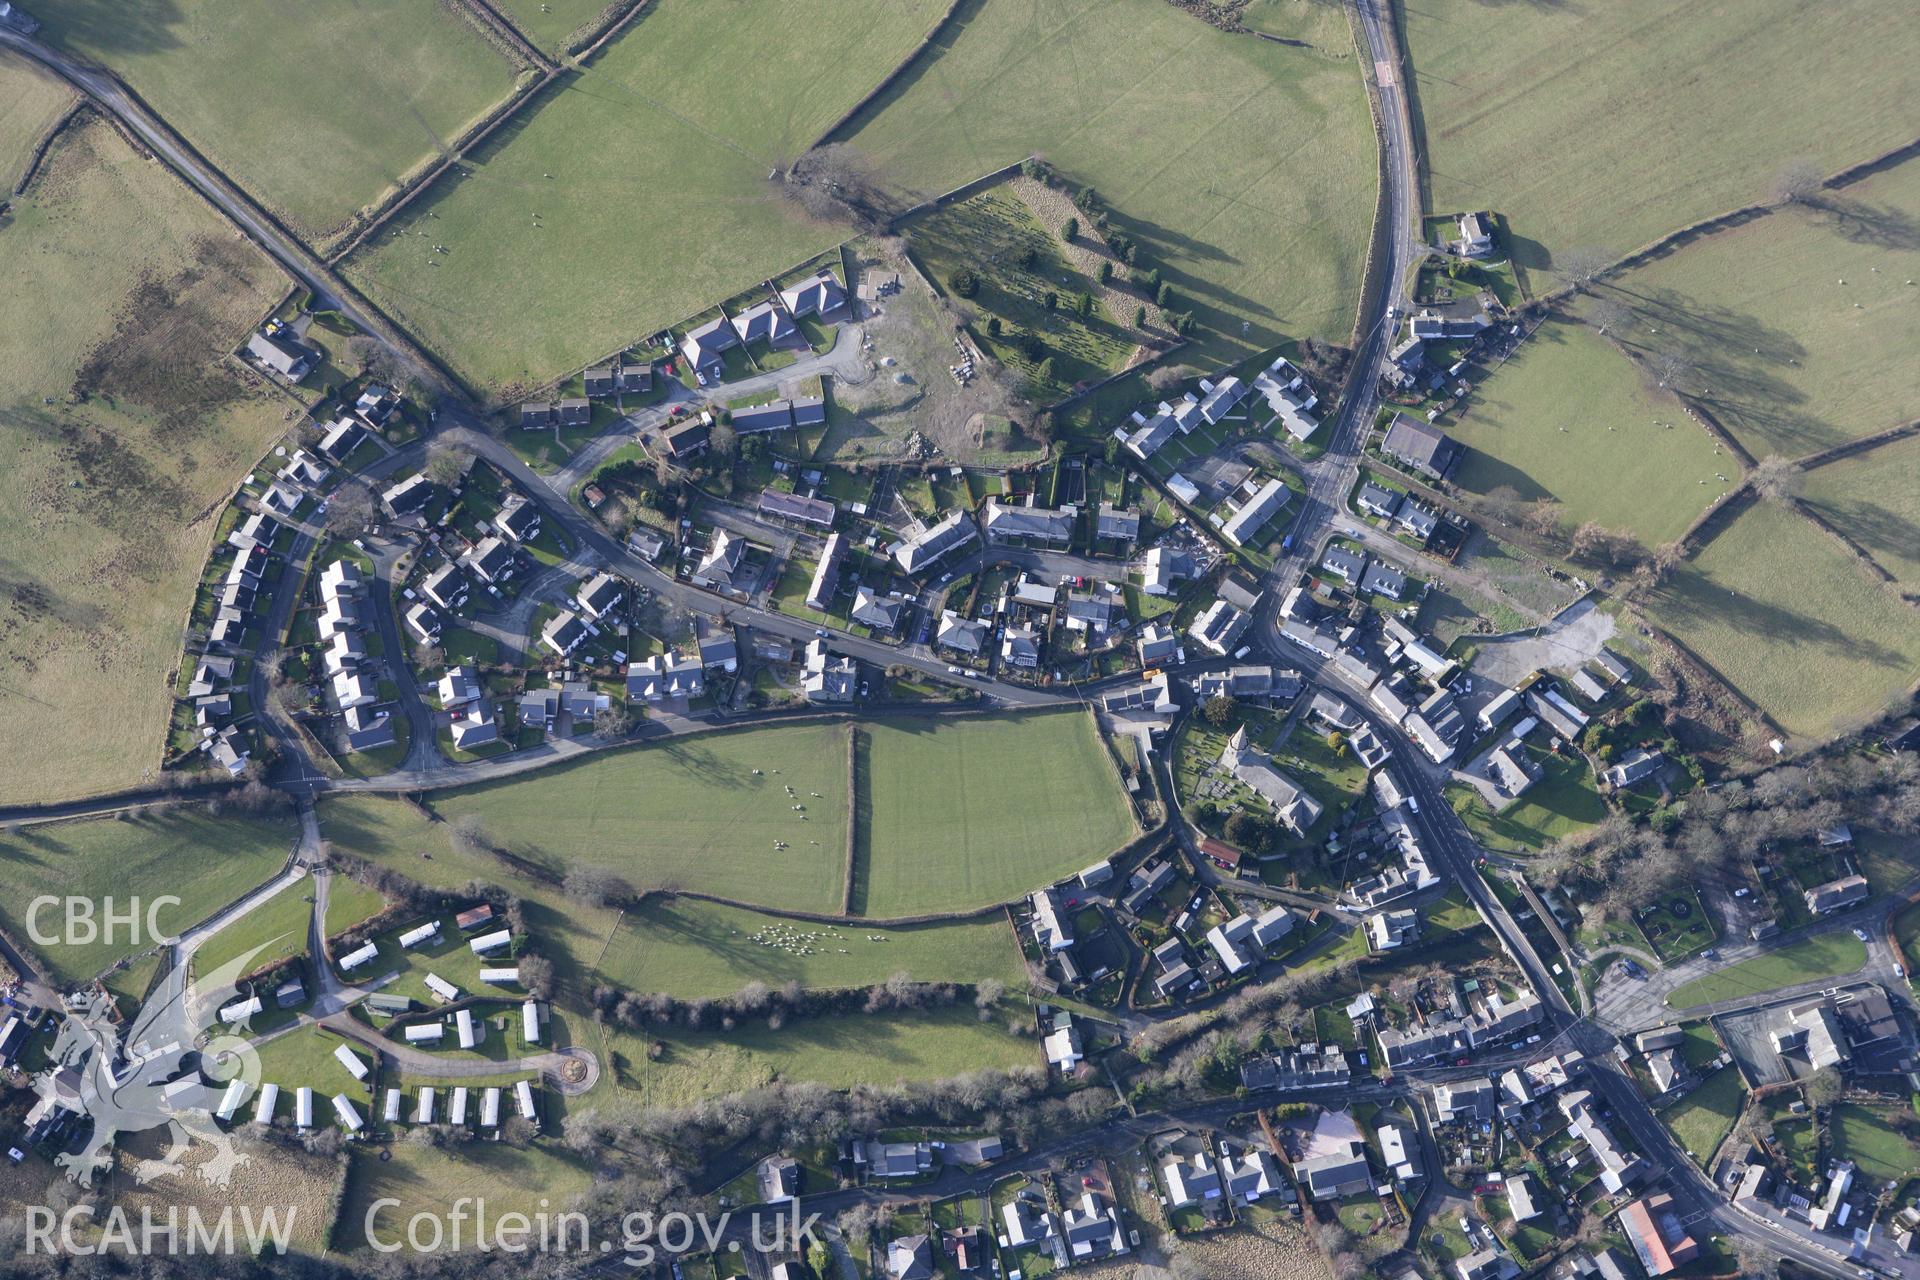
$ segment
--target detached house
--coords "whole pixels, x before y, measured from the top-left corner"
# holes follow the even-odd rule
[[[422,583],[421,592],[429,600],[443,610],[455,611],[466,603],[470,587],[456,564],[449,563],[442,566],[429,575]]]
[[[795,317],[814,315],[823,319],[836,318],[847,302],[847,295],[838,280],[828,271],[823,269],[815,275],[781,292],[781,300],[790,314]]]
[[[775,347],[790,342],[799,334],[794,321],[780,304],[772,300],[766,300],[747,308],[733,318],[733,327],[742,345],[764,340]]]
[[[490,585],[509,581],[513,575],[516,558],[510,546],[497,536],[490,535],[476,544],[460,557],[459,564]]]
[[[542,629],[541,640],[544,645],[562,658],[570,656],[588,637],[590,632],[587,624],[573,610],[563,610]]]
[[[723,316],[690,329],[680,345],[680,351],[697,373],[713,378],[722,370],[724,352],[740,345],[740,339],[732,324]]]
[[[250,336],[244,352],[260,366],[296,384],[302,381],[317,361],[317,353],[299,343],[278,335],[257,332]]]
[[[507,498],[494,520],[494,525],[506,536],[516,542],[525,542],[538,537],[542,526],[540,509],[523,495],[516,493]]]
[[[1456,464],[1463,452],[1462,447],[1438,427],[1397,412],[1390,424],[1382,445],[1383,452],[1431,479],[1444,479]]]
[[[624,600],[624,587],[621,581],[603,570],[581,585],[574,597],[583,611],[596,620],[603,619]]]

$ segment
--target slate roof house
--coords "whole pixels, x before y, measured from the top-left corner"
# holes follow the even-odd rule
[[[602,619],[624,600],[624,587],[620,580],[603,570],[581,585],[574,597],[582,610],[595,619]]]
[[[781,291],[781,300],[794,318],[809,315],[831,318],[846,305],[847,295],[837,279],[827,270],[823,269],[815,275]]]
[[[696,371],[711,376],[718,373],[723,365],[723,352],[740,345],[739,336],[729,321],[723,316],[709,321],[690,329],[680,345],[681,352]]]
[[[541,510],[522,494],[515,493],[506,498],[494,520],[494,524],[503,534],[517,542],[523,542],[538,537],[541,529]]]
[[[920,573],[929,569],[955,551],[977,539],[977,529],[964,511],[957,510],[893,548],[893,557],[906,573]]]
[[[587,624],[573,610],[562,610],[542,628],[541,642],[561,657],[567,657],[587,639],[589,632]]]
[[[1463,448],[1437,427],[1402,413],[1396,413],[1389,426],[1381,448],[1387,455],[1434,479],[1445,478],[1463,454]]]
[[[793,319],[779,303],[770,299],[758,303],[738,313],[733,319],[732,324],[743,345],[762,340],[776,346],[793,340],[799,334]]]
[[[311,371],[318,357],[316,352],[294,341],[262,332],[256,332],[250,336],[245,350],[247,355],[263,367],[297,384]]]
[[[961,617],[952,610],[946,610],[942,613],[936,636],[936,645],[960,653],[978,655],[985,645],[990,628],[986,623]]]

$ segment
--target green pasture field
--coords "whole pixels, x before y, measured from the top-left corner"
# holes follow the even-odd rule
[[[613,1097],[603,1101],[604,1085],[591,1096],[594,1105],[611,1105],[614,1099],[637,1106],[677,1106],[758,1087],[775,1079],[812,1082],[839,1089],[861,1084],[885,1085],[943,1078],[971,1070],[1039,1065],[1038,1043],[1008,1033],[1003,1019],[982,1022],[970,1002],[954,1008],[925,1012],[814,1018],[791,1021],[776,1033],[762,1024],[742,1025],[729,1032],[699,1033],[675,1030],[654,1034],[664,1048],[659,1060],[649,1060],[644,1037],[622,1031],[608,1036],[615,1060]]]
[[[1907,438],[1805,473],[1798,492],[1804,502],[1863,548],[1884,569],[1893,574],[1907,591],[1920,591],[1920,438]]]
[[[951,279],[956,270],[972,270],[979,282],[978,294],[963,302],[983,316],[969,328],[991,355],[1033,386],[1036,400],[1055,401],[1081,381],[1096,381],[1123,368],[1137,344],[1123,317],[1102,313],[1099,283],[1068,265],[1055,238],[1013,190],[1003,185],[934,212],[910,225],[911,245],[937,284],[951,295]],[[1037,362],[1028,360],[1018,345],[1022,334],[1039,334],[1055,367],[1051,380],[1040,381]],[[1077,312],[1080,296],[1094,294],[1095,312],[1084,320]],[[988,332],[986,316],[999,319],[1004,327],[999,339]],[[1028,250],[1036,255],[1033,270],[1022,268],[1019,261]],[[1056,306],[1049,311],[1043,300],[1048,292],[1056,293]]]
[[[325,242],[402,178],[432,160],[475,120],[511,93],[519,68],[451,5],[389,0],[305,0],[294,8],[239,0],[186,0],[134,7],[112,0],[65,0],[41,7],[42,39],[111,68],[202,153],[311,242]]]
[[[385,235],[355,252],[346,265],[349,277],[474,384],[497,392],[546,381],[635,339],[662,329],[843,240],[849,228],[806,216],[767,175],[785,167],[912,50],[943,10],[937,0],[907,0],[878,7],[844,0],[797,5],[780,0],[734,0],[722,21],[697,0],[656,0],[585,69],[571,75],[415,204]]]
[[[1910,607],[1898,601],[1845,551],[1812,524],[1768,503],[1745,511],[1706,545],[1672,580],[1649,597],[1654,622],[1675,635],[1792,734],[1819,738],[1878,713],[1895,695],[1912,686],[1920,667],[1920,631]]]
[[[1854,1161],[1861,1176],[1872,1184],[1903,1183],[1920,1174],[1920,1148],[1893,1128],[1879,1111],[1857,1104],[1846,1103],[1835,1106],[1829,1114],[1834,1159]]]
[[[609,0],[503,0],[497,7],[530,42],[550,55],[558,57],[574,34],[596,26],[610,7]]]
[[[1684,1149],[1704,1168],[1732,1127],[1741,1109],[1745,1091],[1737,1068],[1729,1065],[1714,1072],[1678,1102],[1660,1113],[1661,1117]]]
[[[1211,367],[1309,335],[1345,342],[1354,322],[1377,186],[1374,138],[1347,22],[1336,6],[1302,7],[1293,46],[1218,31],[1157,0],[966,0],[962,20],[840,136],[872,160],[884,179],[927,197],[1040,153],[1075,187],[1092,185],[1111,208],[1115,225],[1139,243],[1142,263],[1159,266],[1175,293],[1170,309],[1195,311],[1195,346],[1183,359]]]
[[[335,874],[331,879],[328,890],[327,913],[322,925],[330,938],[380,913],[386,906],[384,898],[376,891],[344,875]]]
[[[51,976],[64,988],[86,980],[119,959],[159,942],[144,935],[148,906],[166,894],[182,900],[157,911],[154,923],[168,936],[176,935],[269,879],[283,867],[299,828],[288,818],[252,818],[229,814],[216,819],[197,808],[123,821],[107,818],[20,827],[0,837],[0,874],[10,890],[0,902],[0,916],[11,936],[33,943],[27,915],[35,898],[45,895],[90,899],[95,905],[95,922],[104,930],[107,897],[122,914],[139,899],[140,937],[129,941],[127,926],[119,925],[112,940],[35,945]],[[62,905],[43,910],[35,923],[42,936],[65,932]]]
[[[1711,236],[1603,284],[1595,294],[1631,306],[1637,320],[1627,340],[1650,355],[1677,352],[1691,363],[1716,418],[1757,457],[1773,453],[1796,457],[1912,420],[1920,403],[1920,370],[1909,356],[1920,344],[1920,311],[1908,280],[1920,278],[1920,238],[1910,230],[1920,223],[1920,162],[1910,161],[1844,189]]]
[[[0,51],[0,184],[10,189],[23,173],[37,142],[74,100],[74,93],[65,83],[37,65],[9,51]]]
[[[287,287],[285,278],[160,166],[136,155],[107,124],[86,116],[56,138],[32,186],[12,203],[0,250],[10,300],[0,319],[0,562],[8,605],[0,632],[0,660],[10,674],[0,695],[0,804],[45,803],[150,784],[173,708],[169,683],[223,497],[274,438],[286,430],[288,401],[250,386],[218,363]]]
[[[1136,833],[1132,812],[1089,713],[1077,711],[955,720],[890,718],[863,724],[859,808],[863,828],[853,884],[855,912],[882,918],[1008,902],[1114,852]]]
[[[1513,803],[1495,814],[1477,792],[1462,784],[1450,789],[1457,813],[1481,842],[1489,847],[1512,852],[1537,851],[1552,842],[1596,824],[1606,817],[1606,805],[1596,788],[1590,773],[1582,761],[1529,747],[1534,762],[1543,768],[1543,775]]]
[[[222,977],[230,981],[305,952],[313,910],[314,881],[309,875],[293,882],[243,916],[232,921],[209,938],[193,953],[192,968],[197,981]]]
[[[818,911],[837,911],[841,905],[846,855],[848,728],[835,723],[706,735],[612,753],[524,778],[437,793],[430,798],[435,811],[451,822],[472,814],[483,822],[490,839],[513,855],[559,875],[576,863],[596,866],[621,876],[634,888],[671,887],[702,891],[747,902]]]
[[[1667,1003],[1678,1010],[1765,992],[1802,982],[1841,976],[1857,971],[1865,962],[1865,945],[1846,931],[1815,936],[1733,964],[1679,986],[1667,996]]]
[[[1636,536],[1649,549],[1674,538],[1715,498],[1737,484],[1741,472],[1732,457],[1715,454],[1713,440],[1684,414],[1682,407],[1593,329],[1572,320],[1553,319],[1542,325],[1513,355],[1475,388],[1464,412],[1447,424],[1448,434],[1469,448],[1453,476],[1459,487],[1481,495],[1508,485],[1524,499],[1555,498],[1568,529],[1590,521]]]
[[[1434,0],[1398,7],[1414,79],[1411,97],[1424,138],[1434,212],[1492,208],[1505,214],[1516,236],[1515,259],[1525,269],[1548,269],[1556,255],[1596,247],[1614,258],[1699,218],[1766,199],[1774,176],[1788,163],[1805,160],[1829,174],[1912,140],[1899,108],[1920,90],[1920,79],[1898,11],[1864,0],[1812,6],[1797,0],[1755,0],[1676,6],[1657,0],[1622,0],[1599,9],[1538,5],[1517,9],[1462,0]]]
[[[440,1147],[395,1143],[378,1151],[356,1152],[350,1166],[333,1247],[360,1254],[373,1249],[366,1235],[370,1211],[374,1241],[405,1246],[409,1221],[416,1214],[430,1215],[449,1232],[442,1247],[453,1250],[451,1214],[468,1197],[484,1201],[490,1223],[514,1212],[537,1224],[544,1212],[550,1222],[590,1188],[593,1174],[589,1163],[546,1140],[524,1148],[503,1142],[470,1142]],[[470,1222],[460,1246],[471,1251],[475,1235]],[[579,1248],[577,1227],[567,1240],[570,1247]],[[384,1199],[398,1200],[398,1205],[378,1205]],[[511,1104],[503,1100],[503,1118]]]
[[[1004,916],[996,912],[976,920],[888,929],[857,923],[831,925],[776,917],[692,899],[653,900],[640,910],[626,914],[599,964],[600,973],[628,990],[668,992],[685,999],[729,994],[756,980],[774,988],[795,980],[810,988],[858,987],[882,982],[903,971],[923,981],[978,982],[995,978],[1011,989],[1024,988],[1026,976],[1018,945]]]
[[[453,847],[448,824],[430,822],[419,809],[390,797],[345,795],[325,798],[317,813],[325,837],[337,850],[391,869],[428,887],[456,891],[475,881],[500,887],[520,897],[529,931],[538,938],[540,952],[555,958],[556,976],[565,995],[584,1000],[588,972],[614,930],[617,914],[614,910],[568,899],[552,883],[536,878],[485,852],[471,853]]]

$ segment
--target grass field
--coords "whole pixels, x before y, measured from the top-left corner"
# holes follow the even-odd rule
[[[193,955],[192,968],[197,980],[217,979],[230,981],[305,952],[313,909],[313,878],[303,876],[206,940]]]
[[[380,1151],[356,1152],[350,1168],[334,1246],[341,1251],[362,1252],[372,1248],[365,1235],[371,1211],[374,1239],[384,1244],[405,1243],[408,1221],[416,1214],[429,1214],[450,1233],[443,1247],[452,1251],[450,1216],[463,1196],[484,1200],[489,1221],[517,1212],[536,1222],[538,1214],[556,1215],[570,1208],[575,1198],[588,1190],[593,1172],[586,1163],[548,1142],[524,1148],[497,1142],[469,1142],[440,1148],[398,1142]],[[469,1222],[463,1247],[472,1248],[474,1231]],[[396,1205],[377,1205],[383,1198],[400,1202]]]
[[[111,68],[204,155],[311,241],[324,240],[511,91],[517,68],[450,5],[387,0],[305,0],[296,8],[234,0],[183,0],[131,10],[115,0],[67,0],[39,11],[43,39]]]
[[[1821,737],[1872,715],[1912,684],[1920,667],[1920,630],[1914,611],[1869,577],[1851,556],[1809,522],[1763,503],[1739,515],[1651,598],[1651,615],[1792,734]]]
[[[144,936],[147,906],[166,894],[182,900],[157,911],[154,923],[170,937],[269,879],[281,869],[299,829],[290,819],[251,819],[229,814],[214,820],[200,810],[182,810],[171,814],[130,820],[99,819],[24,827],[0,837],[0,863],[9,892],[0,902],[0,915],[12,935],[34,945],[57,981],[66,984],[87,979],[119,958],[158,942]],[[90,899],[103,932],[107,897],[122,914],[138,898],[142,937],[130,942],[124,924],[110,940],[76,941],[41,945],[32,938],[27,917],[34,899],[42,895]],[[41,936],[65,933],[63,909],[58,902],[35,921]]]
[[[1531,756],[1545,772],[1517,801],[1496,814],[1474,790],[1462,785],[1450,789],[1456,811],[1480,841],[1489,847],[1513,852],[1538,850],[1552,842],[1597,823],[1607,815],[1606,803],[1596,790],[1591,774],[1579,759],[1535,749]]]
[[[33,63],[9,51],[0,51],[0,184],[9,190],[23,173],[37,142],[74,100],[74,93],[65,83]]]
[[[1833,1108],[1828,1115],[1834,1159],[1851,1160],[1857,1164],[1860,1178],[1874,1184],[1901,1183],[1920,1174],[1920,1152],[1912,1142],[1893,1129],[1881,1115],[1864,1106],[1845,1102]]]
[[[1911,100],[1920,83],[1897,13],[1866,0],[1824,5],[1797,0],[1717,0],[1705,5],[1673,6],[1661,0],[1624,0],[1599,8],[1541,5],[1517,8],[1459,0],[1409,0],[1400,9],[1431,176],[1431,206],[1438,211],[1493,208],[1504,212],[1520,240],[1515,257],[1525,267],[1540,268],[1555,254],[1594,246],[1618,255],[1703,216],[1763,199],[1782,165],[1804,159],[1831,173],[1912,140],[1897,105]],[[1771,109],[1779,100],[1795,103],[1791,113]]]
[[[1009,901],[1114,852],[1135,833],[1132,813],[1089,714],[1074,711],[962,720],[887,719],[864,726],[859,810],[864,827],[854,880],[855,911],[881,918]]]
[[[716,734],[615,753],[521,779],[434,794],[432,807],[449,821],[476,814],[498,847],[558,874],[571,864],[589,864],[617,873],[635,888],[674,887],[709,892],[743,901],[818,911],[837,911],[842,901],[848,814],[846,725],[819,725]],[[774,841],[785,840],[791,847],[776,851]]]
[[[721,23],[696,0],[656,0],[612,45],[411,208],[392,233],[353,255],[347,274],[474,383],[496,390],[554,377],[627,342],[666,327],[840,241],[848,230],[804,216],[769,181],[897,64],[940,16],[939,0],[908,0],[877,7],[840,0],[798,6],[775,0],[734,0]],[[434,255],[413,232],[426,228],[449,252]]]
[[[1740,1111],[1745,1090],[1737,1068],[1729,1065],[1714,1072],[1677,1103],[1660,1113],[1662,1119],[1672,1131],[1682,1147],[1704,1168],[1732,1127]]]
[[[1776,950],[1735,963],[1679,986],[1666,997],[1670,1006],[1682,1009],[1769,991],[1802,982],[1841,976],[1858,970],[1865,962],[1865,946],[1848,932],[1835,932],[1812,937]]]
[[[385,901],[378,892],[342,875],[335,875],[329,884],[327,910],[323,926],[329,936],[336,935],[378,914],[385,906]]]
[[[1906,591],[1920,591],[1920,438],[1908,438],[1806,473],[1799,492],[1804,502],[1866,550],[1882,568],[1895,575]]]
[[[157,765],[171,710],[169,681],[221,498],[287,423],[288,402],[245,385],[216,363],[284,290],[286,280],[161,167],[135,155],[107,125],[91,120],[62,131],[29,192],[14,202],[0,247],[0,268],[11,297],[0,324],[0,583],[0,656],[8,673],[0,704],[0,804],[47,802],[135,786]]]
[[[1368,111],[1344,15],[1334,6],[1301,6],[1296,47],[1220,32],[1157,0],[969,0],[939,44],[857,121],[847,140],[877,163],[884,177],[918,193],[936,194],[1035,153],[1043,154],[1073,187],[1092,185],[1113,209],[1115,224],[1139,242],[1143,262],[1158,264],[1177,296],[1171,309],[1195,311],[1197,348],[1185,358],[1208,366],[1310,334],[1345,341],[1354,320],[1376,188],[1375,152]]]
[[[274,1112],[279,1120],[291,1128],[295,1111],[294,1090],[308,1086],[316,1092],[314,1115],[316,1127],[338,1123],[329,1100],[342,1092],[359,1105],[364,1119],[371,1096],[369,1084],[355,1080],[335,1056],[337,1047],[344,1043],[369,1067],[373,1066],[371,1049],[341,1037],[314,1024],[304,1024],[257,1044],[261,1083],[277,1083],[282,1090]]]
[[[879,1085],[942,1078],[969,1070],[1037,1065],[1041,1059],[1036,1042],[1009,1034],[1002,1022],[980,1022],[971,1004],[952,1009],[899,1015],[852,1015],[792,1021],[776,1033],[761,1025],[744,1025],[726,1033],[667,1032],[658,1036],[664,1050],[657,1061],[649,1060],[644,1039],[624,1032],[612,1036],[614,1098],[641,1106],[677,1106],[758,1087],[776,1079],[814,1082],[840,1089],[863,1083]],[[592,1095],[591,1105],[600,1104],[604,1085]]]
[[[608,0],[504,0],[496,6],[536,47],[557,56],[574,33],[594,25],[610,7]]]
[[[141,1185],[135,1176],[135,1161],[165,1159],[171,1139],[165,1126],[117,1137],[114,1147],[115,1164],[108,1192],[115,1210],[136,1222],[164,1222],[172,1212],[183,1221],[196,1209],[205,1223],[216,1223],[222,1212],[232,1210],[235,1239],[243,1244],[247,1215],[258,1225],[273,1214],[286,1234],[288,1251],[318,1257],[326,1252],[332,1206],[346,1172],[345,1157],[329,1158],[243,1138],[239,1145],[245,1157],[223,1185],[200,1172],[205,1162],[218,1153],[211,1142],[195,1140],[172,1175]]]
[[[1568,319],[1549,320],[1474,391],[1464,415],[1449,425],[1449,434],[1469,447],[1453,478],[1463,488],[1482,495],[1499,486],[1512,486],[1525,500],[1549,496],[1560,502],[1563,521],[1570,529],[1591,519],[1610,529],[1632,533],[1650,548],[1678,536],[1706,505],[1740,479],[1733,459],[1715,455],[1713,441],[1683,413],[1678,402],[1647,380],[1631,361],[1588,326]],[[1675,423],[1670,431],[1654,423]]]
[[[1920,162],[1910,161],[1806,206],[1795,206],[1692,244],[1605,284],[1596,294],[1631,306],[1638,320],[1630,340],[1649,352],[1679,352],[1697,370],[1715,415],[1756,457],[1774,453],[1797,456],[1912,420],[1920,403],[1920,371],[1904,356],[1920,345],[1920,312],[1907,281],[1920,276]]]
[[[1026,975],[1016,941],[1006,920],[998,912],[976,921],[881,930],[858,924],[835,926],[788,920],[690,899],[651,902],[645,909],[625,915],[599,966],[601,972],[627,989],[670,992],[685,999],[728,994],[755,980],[776,988],[794,979],[811,988],[866,986],[903,971],[928,981],[976,982],[996,978],[1011,988],[1025,987]]]

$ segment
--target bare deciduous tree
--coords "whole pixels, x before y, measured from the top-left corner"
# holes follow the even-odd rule
[[[1612,258],[1605,250],[1595,247],[1584,247],[1570,251],[1562,257],[1556,259],[1554,265],[1567,280],[1578,290],[1583,292],[1611,264]]]
[[[1789,503],[1796,495],[1803,472],[1798,463],[1782,455],[1770,454],[1758,461],[1750,472],[1749,479],[1756,493],[1765,500],[1781,504]]]
[[[631,715],[624,705],[612,704],[595,713],[593,731],[596,737],[605,740],[617,739],[626,735],[631,727]]]
[[[1653,368],[1660,386],[1678,391],[1682,383],[1693,380],[1695,371],[1691,361],[1677,352],[1663,352],[1654,358]]]
[[[1770,184],[1770,193],[1773,199],[1781,203],[1799,203],[1809,201],[1824,188],[1824,176],[1813,162],[1804,159],[1787,163],[1776,173]]]
[[[347,481],[330,498],[325,520],[325,530],[337,537],[348,537],[364,531],[374,518],[375,500],[371,487],[355,477]]]
[[[470,451],[452,444],[436,443],[429,449],[424,471],[430,481],[443,487],[452,487],[466,474],[473,461],[473,456]]]
[[[1633,310],[1616,298],[1608,297],[1596,301],[1587,314],[1588,322],[1602,334],[1617,335],[1629,329],[1633,321]]]

